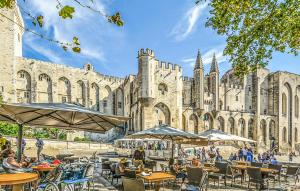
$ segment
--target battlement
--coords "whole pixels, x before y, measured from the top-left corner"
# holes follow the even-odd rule
[[[158,68],[160,68],[164,70],[169,70],[180,71],[182,70],[181,66],[180,66],[176,64],[171,63],[162,61],[158,61]]]
[[[182,80],[186,82],[192,82],[194,79],[190,77],[186,76],[182,76]]]
[[[144,49],[143,48],[139,50],[138,53],[138,57],[143,56],[148,56],[155,57],[154,51],[150,49],[146,48],[147,49]]]

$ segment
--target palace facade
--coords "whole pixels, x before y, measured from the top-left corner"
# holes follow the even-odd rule
[[[13,103],[18,102],[31,103],[60,102],[79,103],[84,106],[104,113],[129,116],[131,120],[125,125],[128,133],[139,131],[161,124],[168,124],[173,127],[186,131],[196,133],[209,129],[219,129],[223,131],[256,140],[259,148],[263,150],[269,149],[273,139],[277,142],[281,151],[285,152],[294,148],[298,140],[300,124],[299,109],[300,83],[300,75],[282,71],[272,72],[265,68],[258,69],[256,72],[249,74],[242,79],[237,78],[231,69],[220,77],[217,60],[213,57],[211,63],[210,71],[205,74],[200,52],[197,55],[193,77],[186,77],[182,75],[182,68],[178,65],[158,60],[153,50],[147,49],[138,50],[138,73],[121,78],[104,75],[94,70],[93,65],[89,63],[85,64],[82,69],[69,67],[65,65],[24,58],[22,54],[22,39],[24,22],[17,7],[13,10],[0,10],[4,14],[13,20],[17,25],[3,17],[0,17],[0,91],[5,101]]]

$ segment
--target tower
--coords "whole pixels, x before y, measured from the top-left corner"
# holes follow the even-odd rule
[[[219,106],[219,71],[217,62],[215,54],[214,53],[212,60],[209,76],[209,82],[210,80],[209,89],[210,91],[213,95],[213,100],[214,104],[213,108],[214,110],[218,110],[220,109]]]
[[[139,95],[139,98],[141,98],[145,101],[150,101],[152,97],[153,98],[154,98],[155,92],[154,71],[155,73],[155,58],[154,53],[152,50],[148,49],[144,50],[145,49],[141,49],[138,53],[138,75],[140,80],[141,86],[141,91]]]
[[[193,103],[195,103],[195,108],[199,111],[203,110],[204,108],[204,69],[202,60],[201,55],[199,49],[198,52],[197,57],[194,69],[194,88]]]
[[[0,93],[2,94],[4,101],[12,102],[16,102],[15,75],[16,77],[16,57],[22,57],[22,37],[24,30],[24,26],[23,19],[19,10],[16,4],[12,9],[0,8],[0,20],[1,18],[0,27],[0,74],[1,78],[0,83]]]

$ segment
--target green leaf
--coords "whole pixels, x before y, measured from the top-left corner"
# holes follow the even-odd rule
[[[108,16],[108,22],[116,24],[118,26],[123,26],[124,24],[122,18],[121,20],[121,16],[119,12],[115,13],[114,15],[110,16]]]
[[[74,11],[75,13],[75,8],[67,5],[62,8],[61,9],[59,12],[59,16],[60,16],[64,19],[68,18],[72,19],[73,17]]]
[[[76,37],[73,37],[73,43],[78,46],[80,45],[78,37],[74,36]]]
[[[37,21],[40,27],[43,27],[43,17],[44,16],[40,15],[38,16],[37,17]]]
[[[74,47],[72,48],[73,52],[80,53],[81,52],[81,48],[79,47]]]
[[[12,9],[15,3],[15,0],[0,0],[0,8],[7,8]]]

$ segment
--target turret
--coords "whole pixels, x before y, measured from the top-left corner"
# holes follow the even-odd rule
[[[145,49],[141,49],[138,53],[138,74],[139,78],[141,81],[141,95],[140,93],[139,97],[145,99],[151,98],[154,98],[155,92],[155,84],[154,80],[155,80],[154,76],[156,64],[155,66],[155,58],[154,51],[153,51],[149,49],[143,50]]]
[[[204,108],[204,69],[202,60],[201,55],[199,49],[198,52],[197,57],[194,69],[194,82],[193,103],[195,104],[195,108],[199,110],[203,110]]]
[[[209,87],[209,91],[213,94],[214,110],[218,110],[220,109],[219,106],[219,71],[217,62],[215,54],[214,53],[212,60],[209,76],[209,82],[210,80]]]

